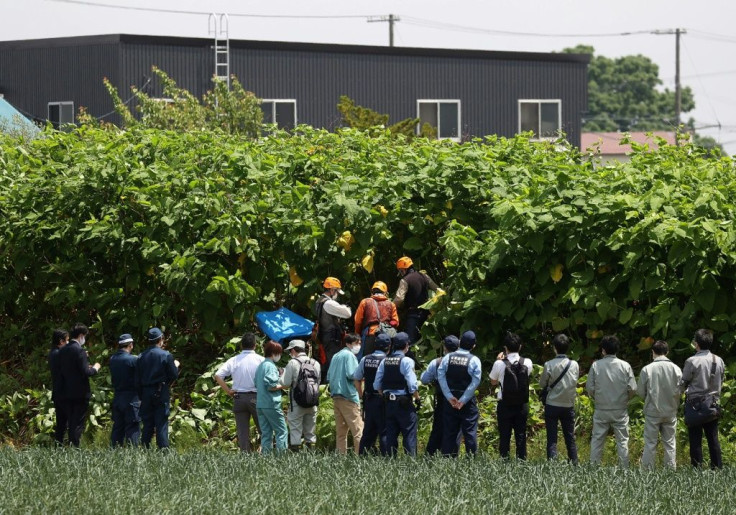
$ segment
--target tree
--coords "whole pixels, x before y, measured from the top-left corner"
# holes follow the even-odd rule
[[[631,55],[614,58],[594,55],[593,46],[579,45],[573,48],[566,48],[562,52],[590,54],[591,60],[588,70],[588,112],[583,121],[583,130],[592,132],[601,131],[635,131],[674,130],[676,121],[675,104],[675,92],[668,89],[660,90],[659,67],[644,55]],[[695,106],[693,91],[688,87],[683,87],[681,96],[683,113],[691,111]]]
[[[356,105],[354,100],[343,94],[337,106],[342,116],[343,122],[350,127],[362,130],[366,130],[378,126],[387,126],[389,119],[389,114],[381,114],[371,109],[362,106]],[[420,122],[420,118],[408,118],[387,127],[391,134],[397,135],[401,134],[410,139],[416,136],[416,127]],[[437,137],[436,128],[426,123],[421,126],[419,136],[433,139]]]
[[[105,78],[104,83],[113,100],[115,111],[120,115],[124,128],[139,125],[146,127],[182,131],[188,131],[206,129],[220,129],[227,133],[240,134],[250,137],[256,137],[260,135],[263,114],[260,105],[261,101],[252,92],[246,91],[235,76],[231,76],[231,90],[224,81],[213,79],[214,87],[203,95],[201,102],[187,90],[179,87],[174,80],[163,71],[154,66],[152,70],[162,85],[163,98],[152,98],[149,94],[134,86],[130,89],[138,102],[137,109],[141,116],[137,119],[120,97],[116,88]]]

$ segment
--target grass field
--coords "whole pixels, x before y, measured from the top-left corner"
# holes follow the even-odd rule
[[[620,470],[614,467],[573,467],[563,463],[505,463],[482,454],[474,459],[378,458],[339,457],[332,454],[290,454],[268,457],[220,451],[166,452],[127,449],[113,451],[30,448],[23,450],[0,449],[0,513],[279,513],[383,513],[618,513],[730,513],[736,505],[736,469],[730,468],[715,472],[684,467],[676,471]]]

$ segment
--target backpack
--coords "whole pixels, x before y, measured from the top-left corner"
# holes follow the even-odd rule
[[[388,323],[381,321],[381,313],[379,308],[378,303],[374,298],[373,301],[378,320],[379,320],[378,326],[375,334],[384,333],[388,335],[391,338],[395,337],[397,333],[396,329]]]
[[[521,406],[529,401],[529,376],[526,365],[524,365],[524,358],[520,356],[518,362],[511,364],[507,358],[503,360],[506,365],[504,375],[504,379],[502,387],[502,399],[504,404],[511,406]]]
[[[314,362],[311,358],[306,361],[300,361],[300,367],[296,383],[292,390],[292,399],[298,405],[305,408],[310,408],[319,405],[319,394],[320,374],[317,373]]]

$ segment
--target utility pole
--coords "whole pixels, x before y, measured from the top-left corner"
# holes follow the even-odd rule
[[[683,30],[679,28],[675,29],[676,41],[676,61],[675,84],[675,99],[676,121],[677,130],[679,131],[681,120],[681,93],[680,70],[680,37]]]
[[[677,29],[657,30],[653,31],[652,34],[659,35],[675,35],[676,42],[675,55],[676,60],[675,83],[675,116],[676,134],[679,133],[681,121],[681,112],[682,108],[681,101],[680,61],[680,36],[687,33],[686,29],[676,28]],[[676,137],[676,144],[679,145],[679,138]]]
[[[386,16],[368,17],[367,22],[371,23],[374,22],[388,22],[389,26],[389,46],[394,48],[394,22],[400,21],[400,17],[396,16],[392,14]]]

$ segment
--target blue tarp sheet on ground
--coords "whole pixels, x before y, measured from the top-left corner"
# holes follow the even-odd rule
[[[286,340],[300,336],[306,339],[311,335],[314,322],[311,321],[283,307],[275,311],[269,312],[258,312],[255,316],[258,326],[269,338],[280,343]]]

